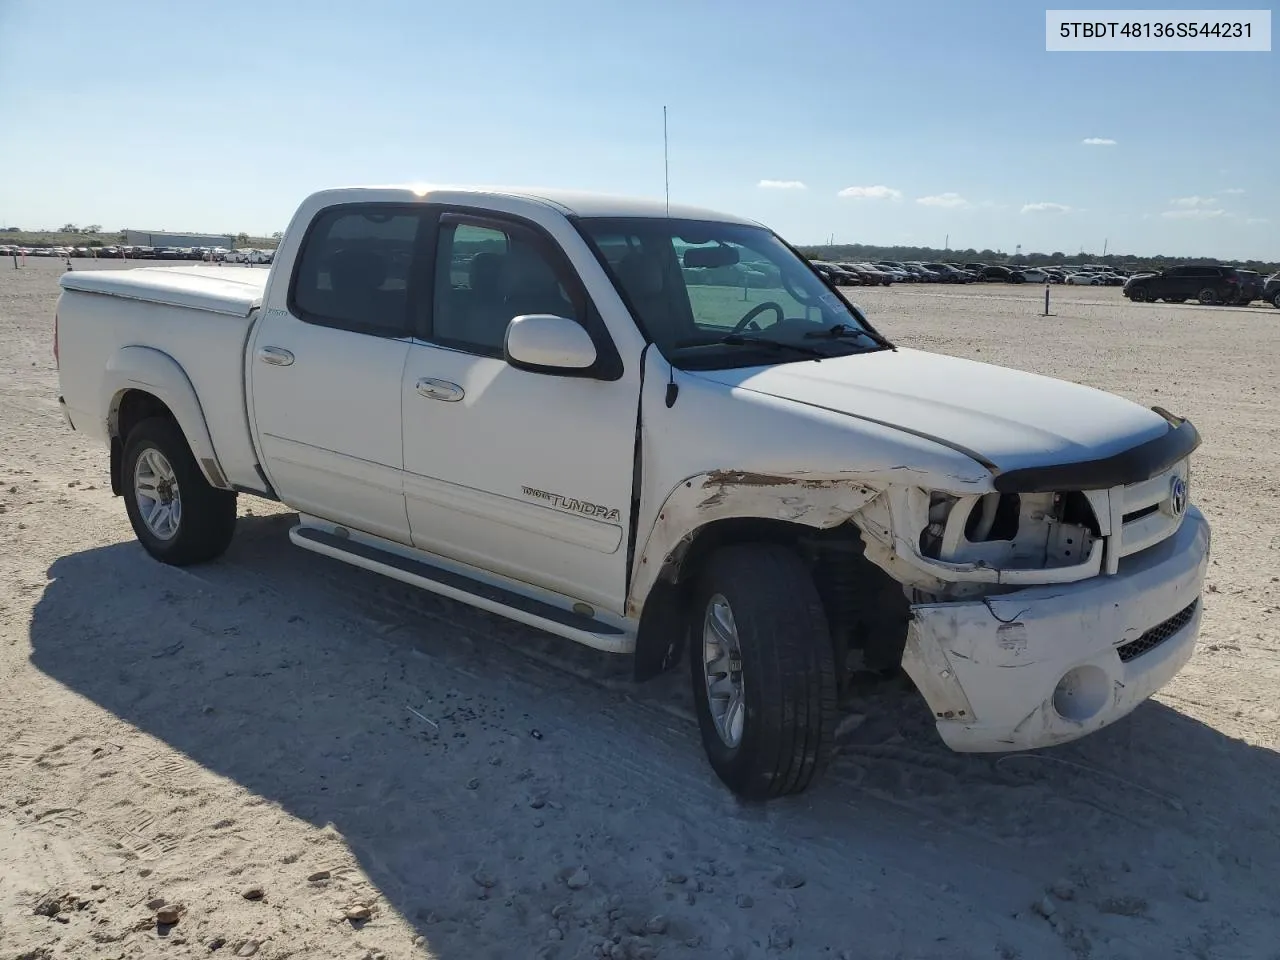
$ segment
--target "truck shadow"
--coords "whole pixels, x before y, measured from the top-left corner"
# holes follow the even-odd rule
[[[44,673],[201,766],[315,826],[333,825],[387,907],[403,916],[442,959],[533,955],[532,942],[558,957],[586,956],[602,938],[639,936],[667,955],[701,955],[746,941],[768,943],[771,926],[783,920],[814,931],[869,929],[869,955],[951,956],[1019,934],[1051,957],[1075,947],[1025,910],[1060,873],[1100,892],[1075,901],[1076,930],[1110,931],[1118,919],[1098,904],[1132,890],[1164,924],[1157,939],[1172,945],[1203,933],[1180,888],[1193,883],[1223,918],[1275,915],[1276,879],[1250,865],[1275,861],[1280,769],[1276,752],[1233,739],[1156,701],[1085,741],[1032,755],[963,756],[945,750],[913,692],[869,694],[844,721],[839,754],[828,777],[807,795],[760,808],[734,803],[706,768],[689,713],[684,670],[634,688],[621,661],[293,548],[285,536],[294,516],[245,517],[224,561],[185,572],[155,564],[131,541],[56,560],[31,622],[32,661]],[[663,882],[708,860],[735,864],[736,878],[693,896],[691,883]],[[304,879],[316,866],[304,846],[301,860],[278,868],[291,897],[321,896]],[[787,867],[809,876],[803,904],[787,903],[773,879]],[[939,919],[921,924],[910,906],[924,883],[952,891],[931,905]],[[877,874],[876,893],[849,904],[849,862]],[[976,939],[933,954],[936,931],[966,923]],[[662,933],[627,931],[628,916],[670,915]],[[592,885],[573,891],[564,881],[585,864]],[[137,757],[137,773],[155,783],[153,758]],[[758,910],[734,910],[736,894],[754,895]],[[206,844],[208,831],[193,830],[177,844]],[[841,942],[805,942],[808,956]],[[706,921],[721,911],[733,922]]]

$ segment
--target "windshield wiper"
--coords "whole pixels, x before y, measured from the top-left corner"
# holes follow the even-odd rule
[[[856,327],[841,322],[820,331],[807,332],[803,335],[807,339],[821,338],[828,339],[836,339],[844,337],[863,335],[864,331]]]
[[[788,350],[815,358],[829,358],[831,355],[821,350],[804,345],[739,334],[730,334],[721,338],[710,340],[689,340],[677,342],[674,347],[680,348],[718,345],[739,346],[759,346],[779,350]]]
[[[873,341],[875,347],[865,347],[866,350],[871,351],[882,349],[894,349],[893,345],[884,338],[866,329],[842,323],[837,323],[832,326],[821,331],[814,331],[803,334],[806,339],[840,339],[852,337],[865,337]]]

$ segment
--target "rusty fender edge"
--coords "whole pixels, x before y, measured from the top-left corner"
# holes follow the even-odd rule
[[[689,477],[668,494],[651,526],[642,550],[637,555],[626,610],[628,616],[638,617],[652,588],[673,564],[677,564],[700,530],[716,521],[728,519],[756,519],[782,521],[824,530],[845,522],[881,492],[875,485],[859,480],[766,475],[744,471],[721,470]]]

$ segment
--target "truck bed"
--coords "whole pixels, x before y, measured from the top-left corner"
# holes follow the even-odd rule
[[[64,289],[108,295],[241,317],[245,317],[260,304],[269,273],[266,269],[243,266],[203,266],[192,265],[110,270],[70,271],[59,279]]]
[[[143,347],[161,352],[176,362],[196,393],[220,470],[229,482],[249,490],[263,487],[255,468],[257,460],[249,431],[245,391],[245,349],[270,272],[263,268],[189,265],[110,270],[68,271],[59,278],[63,291],[58,304],[61,382],[68,414],[76,430],[107,442],[107,416],[114,396],[129,386],[148,389],[146,381],[123,381],[111,370],[120,349]]]

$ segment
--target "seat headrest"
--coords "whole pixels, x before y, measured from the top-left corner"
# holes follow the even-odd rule
[[[653,255],[634,251],[629,253],[614,267],[628,295],[637,298],[648,298],[660,296],[664,289],[664,280],[662,266],[659,260]]]
[[[553,270],[544,257],[534,249],[524,244],[513,243],[503,262],[503,285],[505,292],[509,294],[534,290],[544,290],[555,289],[558,285],[558,281]]]
[[[499,293],[505,257],[497,253],[485,251],[475,254],[469,265],[468,272],[469,286],[471,290],[484,294],[495,295]]]
[[[352,249],[339,252],[332,258],[329,269],[331,284],[335,292],[370,292],[381,287],[387,276],[387,266],[383,257],[369,250]]]

